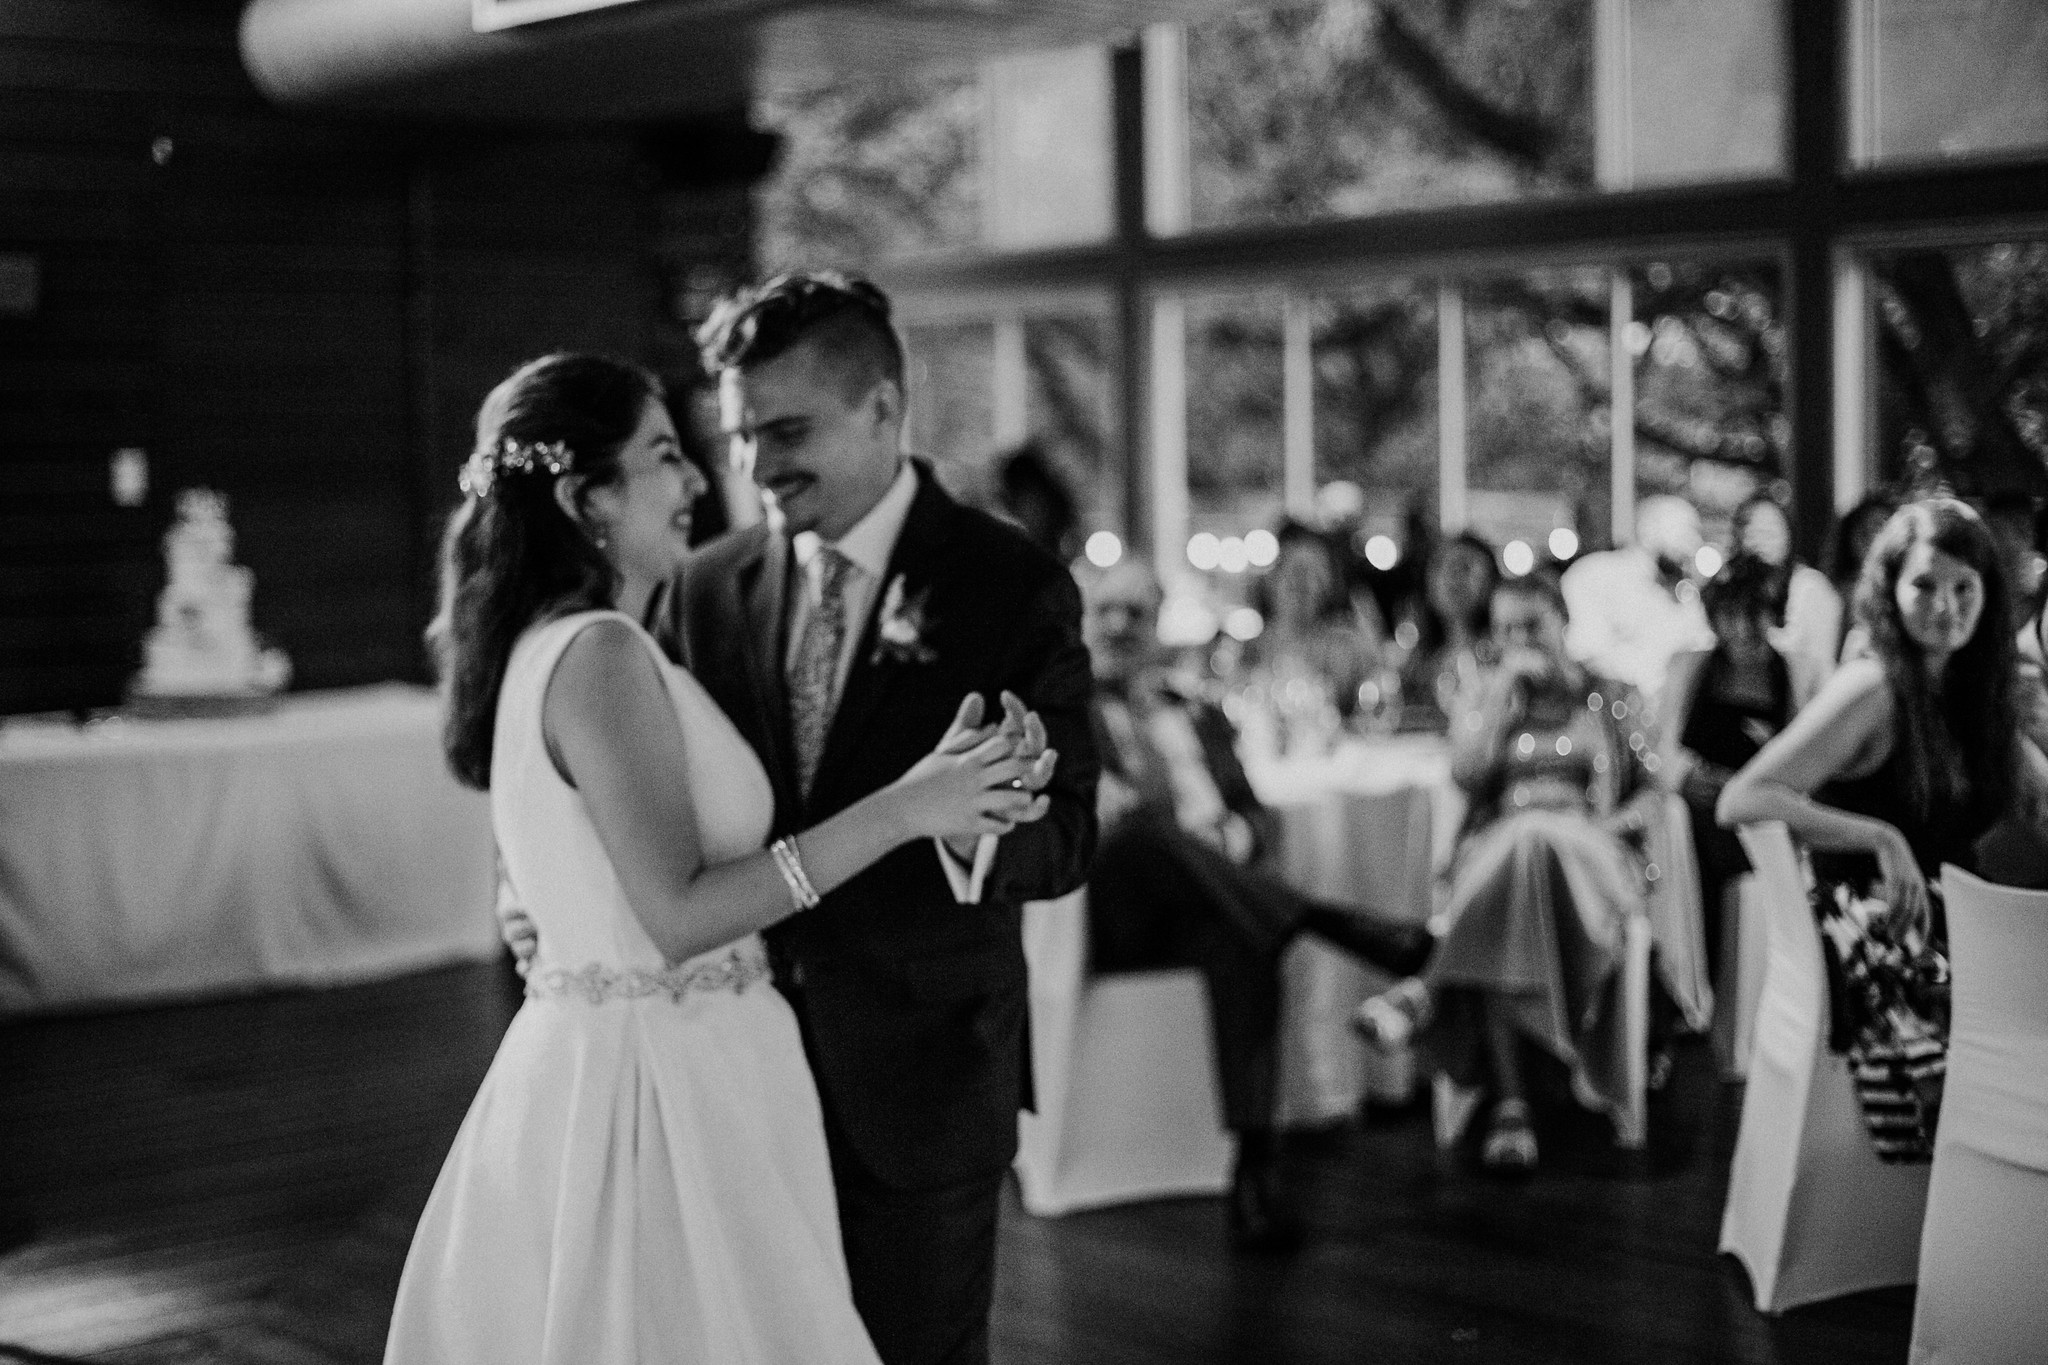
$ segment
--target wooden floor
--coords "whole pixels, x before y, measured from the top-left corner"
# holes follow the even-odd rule
[[[0,1027],[0,1247],[0,1287],[0,1361],[374,1363],[413,1221],[514,1003],[502,972],[472,965],[360,987]],[[1357,1126],[1291,1143],[1288,1174],[1312,1215],[1311,1245],[1287,1260],[1247,1260],[1226,1253],[1219,1200],[1168,1201],[1046,1222],[1006,1209],[994,1328],[997,1362],[1157,1362],[1766,1362],[1838,1365],[1905,1360],[1911,1292],[1872,1293],[1767,1319],[1750,1310],[1742,1271],[1713,1252],[1739,1100],[1694,1047],[1653,1110],[1653,1151],[1633,1160],[1611,1153],[1597,1128],[1556,1105],[1541,1112],[1547,1170],[1524,1185],[1494,1184],[1436,1156],[1422,1110],[1372,1114]]]

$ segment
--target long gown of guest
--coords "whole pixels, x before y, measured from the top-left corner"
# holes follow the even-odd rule
[[[1887,822],[1904,834],[1926,879],[1933,904],[1931,952],[1915,952],[1869,930],[1883,903],[1877,898],[1878,864],[1872,854],[1811,851],[1812,901],[1828,950],[1831,1049],[1847,1053],[1864,1119],[1880,1158],[1893,1162],[1931,1159],[1945,1065],[1948,1016],[1945,919],[1940,902],[1940,868],[1944,862],[1975,871],[1975,842],[1992,823],[1964,802],[1938,804],[1924,821],[1913,814],[1904,798],[1908,780],[1896,745],[1893,753],[1872,775],[1829,782],[1813,793],[1817,803]]]
[[[527,995],[456,1138],[415,1234],[396,1303],[385,1358],[389,1365],[624,1365],[628,1362],[874,1362],[876,1358],[851,1302],[818,1101],[792,1010],[773,986],[756,936],[668,967],[630,907],[581,797],[556,771],[542,736],[542,705],[553,667],[579,629],[618,613],[584,612],[531,628],[514,648],[497,711],[490,791],[494,826],[512,886],[540,932]],[[772,820],[772,790],[754,754],[708,695],[644,637],[659,663],[691,756],[687,773],[707,864],[759,850]]]
[[[1426,1062],[1464,1084],[1477,1084],[1485,1074],[1483,1020],[1474,992],[1484,991],[1510,1010],[1517,1030],[1569,1067],[1581,1102],[1610,1113],[1625,1093],[1626,1053],[1616,1000],[1626,916],[1644,904],[1643,882],[1631,852],[1619,837],[1594,823],[1639,786],[1638,748],[1622,741],[1612,706],[1628,717],[1640,702],[1614,685],[1595,683],[1557,727],[1523,728],[1507,739],[1496,778],[1474,796],[1477,828],[1459,854],[1447,907],[1448,927],[1425,977],[1436,1005],[1416,1040]]]

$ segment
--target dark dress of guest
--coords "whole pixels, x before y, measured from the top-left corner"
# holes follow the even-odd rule
[[[1401,668],[1404,704],[1437,711],[1445,726],[1453,700],[1474,685],[1483,666],[1491,661],[1490,617],[1492,593],[1501,579],[1494,547],[1480,535],[1466,530],[1435,545],[1422,577],[1422,594],[1403,605],[1395,631],[1395,643],[1407,650]]]
[[[1828,966],[1832,1047],[1848,1055],[1867,1127],[1881,1159],[1912,1162],[1931,1158],[1945,1072],[1948,1022],[1947,962],[1938,877],[1944,862],[1975,870],[1975,842],[2016,799],[2022,770],[2006,583],[1997,546],[1980,515],[1959,500],[1940,497],[1910,503],[1892,516],[1866,555],[1852,610],[1868,652],[1845,663],[1783,733],[1728,782],[1717,811],[1725,825],[1782,820],[1811,853],[1812,897]]]
[[[1503,581],[1492,596],[1492,625],[1500,660],[1459,708],[1452,730],[1453,777],[1472,801],[1466,833],[1456,854],[1439,947],[1426,972],[1361,1005],[1355,1026],[1382,1045],[1412,1037],[1426,1065],[1462,1084],[1484,1086],[1494,1098],[1480,1157],[1488,1169],[1523,1173],[1538,1160],[1520,1054],[1525,1039],[1565,1065],[1581,1102],[1604,1112],[1617,1110],[1625,1093],[1628,1058],[1617,997],[1627,917],[1645,908],[1647,870],[1640,845],[1664,793],[1651,778],[1660,761],[1652,751],[1640,698],[1624,686],[1588,673],[1564,655],[1567,611],[1554,577],[1540,573]]]
[[[1674,780],[1690,811],[1693,843],[1700,875],[1709,974],[1717,971],[1722,896],[1731,879],[1751,869],[1735,832],[1718,826],[1714,811],[1726,782],[1784,728],[1805,698],[1799,695],[1789,660],[1769,637],[1785,610],[1787,578],[1784,569],[1753,556],[1738,553],[1703,590],[1702,599],[1718,642],[1710,650],[1690,652],[1673,660],[1667,679],[1663,710],[1668,747],[1666,781]]]

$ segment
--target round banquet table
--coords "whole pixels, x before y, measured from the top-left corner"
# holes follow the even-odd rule
[[[1301,892],[1421,922],[1432,915],[1435,871],[1446,859],[1463,810],[1462,797],[1451,781],[1448,745],[1439,736],[1347,737],[1329,754],[1250,761],[1246,769],[1259,796],[1281,818],[1281,873]],[[1280,1030],[1278,1124],[1284,1127],[1315,1127],[1348,1117],[1366,1097],[1401,1103],[1414,1093],[1415,1069],[1406,1053],[1386,1058],[1370,1050],[1348,1028],[1348,1017],[1361,1001],[1392,982],[1388,976],[1310,936],[1302,936],[1286,952]]]
[[[85,725],[16,721],[0,727],[0,1015],[193,997],[280,984],[322,984],[389,974],[451,959],[489,957],[499,951],[493,913],[494,849],[486,797],[456,785],[440,753],[440,706],[428,689],[395,684],[286,697],[263,715],[173,720],[106,719]]]

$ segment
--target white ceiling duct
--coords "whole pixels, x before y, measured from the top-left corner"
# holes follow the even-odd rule
[[[1232,0],[608,0],[251,0],[242,17],[242,61],[259,89],[281,104],[411,116],[526,122],[645,121],[734,108],[758,85],[804,83],[847,71],[900,69],[908,63],[971,60],[1001,52],[1121,38],[1148,24],[1229,8]],[[567,7],[585,12],[528,24],[523,18]]]

